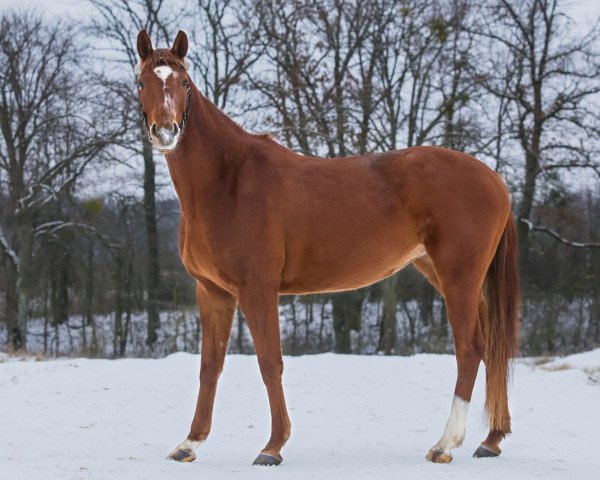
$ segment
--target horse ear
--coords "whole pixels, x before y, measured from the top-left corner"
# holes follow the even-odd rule
[[[188,49],[188,38],[185,32],[180,29],[175,39],[172,47],[171,52],[182,60],[184,59],[187,53]]]
[[[137,49],[141,60],[144,61],[153,51],[151,40],[145,29],[140,31],[137,37]]]

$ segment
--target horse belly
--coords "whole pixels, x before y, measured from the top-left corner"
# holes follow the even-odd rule
[[[419,243],[414,243],[402,248],[397,245],[381,245],[379,249],[375,251],[358,247],[355,252],[340,250],[337,255],[318,253],[304,257],[301,265],[290,275],[285,275],[280,288],[280,294],[302,294],[351,290],[363,287],[372,284],[385,278],[400,270],[413,260],[425,254],[425,247]]]

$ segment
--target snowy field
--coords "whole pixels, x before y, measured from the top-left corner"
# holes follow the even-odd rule
[[[266,395],[254,356],[228,356],[218,391],[211,437],[199,450],[196,463],[181,464],[165,460],[167,453],[185,437],[192,415],[198,383],[199,356],[180,353],[161,359],[84,360],[70,359],[35,362],[0,356],[0,479],[118,480],[152,479],[389,479],[600,479],[600,350],[553,360],[521,359],[515,367],[511,398],[514,434],[502,444],[504,454],[494,459],[473,459],[472,453],[486,434],[483,413],[484,376],[481,370],[472,401],[465,446],[454,450],[454,460],[450,465],[429,464],[423,457],[441,434],[449,412],[455,378],[454,356],[418,355],[411,357],[342,356],[331,354],[286,358],[284,377],[293,435],[283,451],[284,461],[279,467],[251,467],[251,463],[268,438],[270,420]]]

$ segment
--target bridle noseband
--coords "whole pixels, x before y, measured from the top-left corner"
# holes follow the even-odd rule
[[[181,121],[178,126],[179,126],[180,132],[182,132],[187,123],[189,117],[189,113],[191,97],[191,86],[187,79],[182,79],[182,85],[186,90],[186,102],[184,112],[183,112]],[[140,108],[145,128],[149,138],[151,138],[150,131],[150,124],[149,126],[147,115],[144,110],[140,99]],[[138,91],[142,90],[144,86],[143,82],[139,81],[138,84]]]

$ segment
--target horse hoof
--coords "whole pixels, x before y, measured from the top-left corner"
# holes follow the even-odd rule
[[[177,448],[168,455],[168,459],[180,462],[192,462],[197,458],[195,452],[190,449],[181,448]]]
[[[434,463],[449,463],[452,461],[453,457],[449,454],[444,453],[443,451],[438,449],[432,448],[426,456],[426,459]]]
[[[496,451],[482,444],[476,450],[473,455],[473,457],[478,458],[492,457],[496,457],[500,455],[501,451]]]
[[[282,461],[282,457],[279,455],[273,455],[264,453],[260,453],[254,461],[252,465],[267,466],[275,466],[279,465]]]

